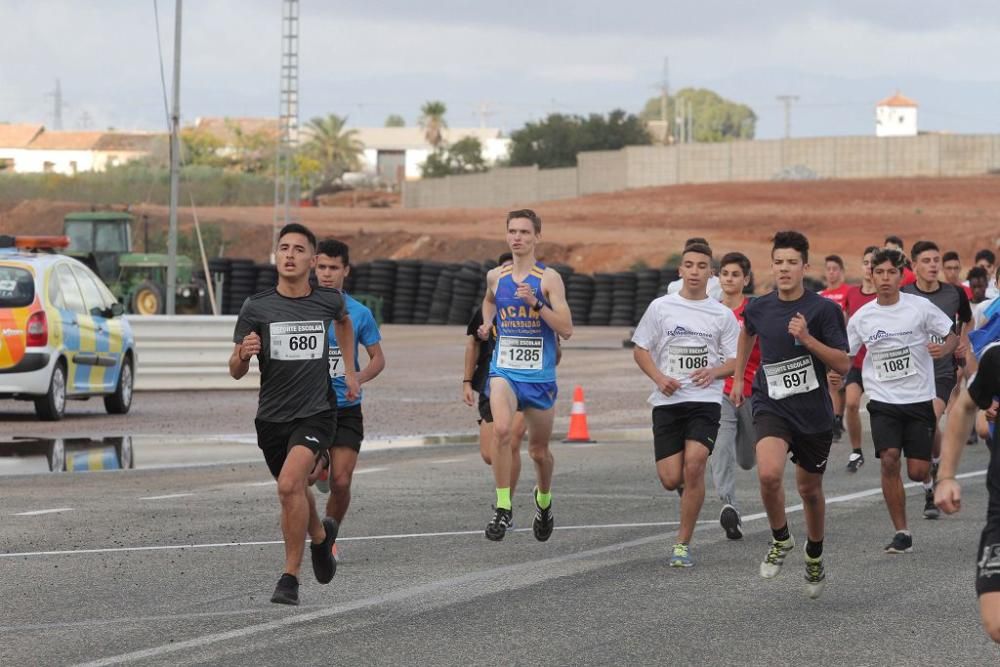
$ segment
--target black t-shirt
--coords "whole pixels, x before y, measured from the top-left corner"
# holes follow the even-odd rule
[[[331,387],[328,354],[328,332],[332,320],[341,321],[347,314],[345,299],[339,290],[315,287],[308,296],[297,298],[284,297],[273,288],[248,298],[241,307],[234,333],[234,343],[239,343],[252,331],[261,337],[261,352],[257,355],[261,374],[257,418],[264,421],[284,423],[318,414],[336,406],[336,398]]]
[[[482,312],[480,307],[474,313],[467,327],[467,335],[475,337],[479,344],[476,365],[472,377],[472,388],[479,393],[483,393],[489,373],[489,368],[495,342],[495,327],[491,329],[489,340],[484,342],[478,338],[478,329],[483,323]]]
[[[826,368],[822,361],[797,342],[788,332],[789,321],[799,312],[806,318],[809,334],[830,348],[848,351],[845,320],[841,309],[836,303],[808,290],[796,301],[781,301],[776,290],[748,303],[744,311],[744,326],[748,334],[758,336],[761,354],[761,364],[754,378],[752,400],[753,414],[768,413],[781,417],[803,434],[819,433],[831,429],[833,413],[826,377]]]
[[[985,348],[980,358],[977,373],[968,386],[970,396],[978,407],[985,410],[989,408],[993,400],[1000,396],[1000,343],[993,343]],[[1000,431],[995,431],[992,445],[990,449],[990,458],[986,483],[989,495],[988,508],[988,522],[1000,522],[1000,456],[997,455],[998,445],[996,441],[1000,436]]]
[[[969,323],[972,318],[971,306],[967,295],[961,287],[948,283],[940,282],[937,290],[930,292],[925,292],[919,289],[915,282],[901,287],[902,292],[920,296],[929,300],[945,313],[953,322],[953,332],[957,333],[962,323]],[[936,378],[953,378],[956,372],[954,359],[950,354],[934,360],[935,374]]]

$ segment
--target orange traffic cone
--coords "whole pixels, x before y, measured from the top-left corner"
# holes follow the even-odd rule
[[[581,385],[576,385],[574,392],[573,401],[570,418],[569,428],[567,437],[562,441],[566,443],[589,443],[594,441],[590,439],[587,422],[587,418],[584,400],[584,393]]]

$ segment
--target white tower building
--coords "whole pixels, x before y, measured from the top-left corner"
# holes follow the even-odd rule
[[[876,105],[876,135],[880,137],[903,136],[914,136],[918,134],[917,113],[917,103],[897,92],[893,95],[883,100]]]

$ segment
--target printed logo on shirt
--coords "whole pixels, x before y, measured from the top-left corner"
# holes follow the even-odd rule
[[[887,332],[880,329],[868,337],[866,343],[870,343],[887,338],[894,337],[900,337],[912,335],[913,331],[893,332]]]
[[[711,334],[690,330],[678,324],[674,329],[664,332],[668,336],[692,336],[712,339],[715,337]]]

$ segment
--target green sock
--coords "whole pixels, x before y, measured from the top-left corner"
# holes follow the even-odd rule
[[[540,508],[544,510],[548,508],[551,504],[551,500],[552,496],[551,491],[543,493],[540,490],[536,490],[536,500]]]
[[[504,488],[497,488],[496,493],[497,497],[496,506],[499,509],[511,510],[512,506],[510,495],[510,487]]]

